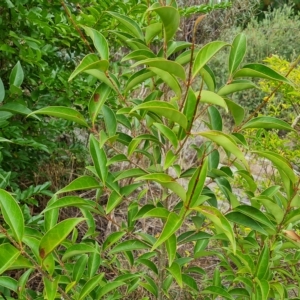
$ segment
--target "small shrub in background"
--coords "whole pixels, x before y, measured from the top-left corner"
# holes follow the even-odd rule
[[[289,61],[295,60],[298,54],[296,49],[300,49],[300,21],[299,16],[294,14],[292,7],[284,5],[282,7],[266,13],[265,18],[259,22],[254,14],[246,28],[233,26],[229,28],[225,26],[225,28],[220,34],[219,39],[230,42],[233,37],[242,31],[247,37],[248,50],[245,58],[245,62],[249,62],[256,61],[261,62],[267,57],[275,54]],[[238,103],[247,108],[248,111],[252,112],[266,94],[258,90],[249,90],[234,96],[234,100]],[[226,61],[226,52],[222,52],[216,56],[210,65],[217,75],[216,78],[218,86],[225,84],[227,79],[225,74],[224,61]]]
[[[265,80],[260,81],[261,88],[264,92],[269,93],[276,90],[276,92],[268,102],[266,106],[266,114],[270,116],[275,116],[290,123],[295,130],[291,132],[279,131],[279,132],[260,130],[257,136],[261,136],[261,138],[254,140],[258,147],[271,150],[283,156],[291,162],[299,172],[300,164],[299,132],[300,108],[300,69],[297,65],[288,76],[293,83],[293,85],[289,85],[283,84],[279,85],[273,81]],[[274,55],[265,59],[265,63],[266,63],[275,70],[282,74],[287,74],[292,64],[293,64],[275,55]]]

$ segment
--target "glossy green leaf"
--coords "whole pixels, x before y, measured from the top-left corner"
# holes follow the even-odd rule
[[[134,180],[136,181],[140,181],[145,180],[158,182],[159,183],[165,187],[171,190],[175,193],[183,200],[186,198],[186,194],[185,191],[182,186],[175,181],[172,177],[164,173],[150,173],[152,174],[147,174],[139,177]]]
[[[168,239],[181,227],[183,220],[176,214],[172,212],[169,215],[167,220],[164,226],[163,230],[158,239],[153,246],[151,250],[152,251],[156,249],[158,247],[164,242]]]
[[[248,187],[251,192],[255,192],[257,188],[257,186],[256,182],[255,182],[253,177],[248,171],[244,170],[238,170],[233,174],[241,176],[246,182],[248,185]]]
[[[239,105],[233,101],[229,100],[230,99],[225,99],[225,101],[230,112],[231,113],[234,120],[236,126],[240,125],[244,119],[245,113],[245,112],[244,108]]]
[[[192,73],[192,78],[196,78],[195,77],[200,71],[209,61],[211,58],[223,48],[228,45],[227,43],[219,41],[214,41],[207,44],[203,47],[200,50],[197,54],[194,61]]]
[[[145,60],[151,58],[155,58],[156,56],[150,49],[148,50],[143,49],[141,50],[136,50],[130,53],[123,57],[121,61],[134,60],[140,61],[141,60]]]
[[[139,218],[156,218],[167,219],[170,213],[169,210],[166,209],[162,207],[156,207],[154,208],[149,210],[142,215],[140,215],[140,212],[134,219],[136,220],[139,215]]]
[[[57,118],[61,118],[67,120],[72,121],[83,126],[88,127],[88,125],[83,116],[83,115],[76,110],[68,107],[58,106],[48,106],[33,112],[28,115],[28,117],[32,115],[40,114],[57,117]]]
[[[142,170],[138,168],[132,168],[134,169],[125,170],[120,173],[115,179],[115,181],[118,181],[125,178],[128,178],[141,176],[145,174],[146,174],[145,171]]]
[[[103,35],[98,31],[92,28],[86,26],[82,26],[84,29],[87,35],[90,36],[93,41],[93,43],[99,54],[102,60],[107,60],[109,59],[109,50],[107,42]]]
[[[246,290],[248,289],[242,288],[234,288],[230,290],[227,292],[231,295],[238,296],[243,296],[249,298],[249,296],[250,296],[248,291]]]
[[[69,78],[69,82],[70,81],[79,74],[90,65],[94,63],[95,62],[99,61],[99,59],[97,55],[95,54],[89,54],[85,56],[80,63],[72,73]]]
[[[224,299],[227,299],[234,300],[234,299],[226,290],[221,287],[215,286],[210,286],[204,289],[204,290],[199,293],[203,294],[207,294],[211,295],[220,296]]]
[[[237,207],[236,206],[235,210],[247,216],[260,223],[264,225],[274,233],[275,231],[275,227],[273,223],[268,219],[266,215],[259,210],[254,207],[246,205],[241,205]]]
[[[82,288],[82,289],[79,295],[78,300],[81,300],[86,298],[90,293],[91,292],[97,287],[102,280],[104,276],[104,273],[100,273],[87,281]]]
[[[145,60],[139,61],[130,67],[132,67],[133,68],[142,64],[144,65],[144,64],[150,67],[154,67],[155,68],[160,69],[169,73],[184,80],[186,79],[185,71],[183,67],[175,61],[167,60],[163,58],[150,58]]]
[[[290,206],[293,207],[300,207],[300,195],[297,193],[292,199]]]
[[[86,69],[84,72],[91,75],[99,80],[104,83],[116,92],[118,93],[119,91],[119,84],[120,86],[118,79],[111,73],[107,71],[105,73],[100,69],[101,70],[97,69],[93,68],[95,69]]]
[[[67,259],[71,257],[76,256],[83,254],[90,253],[97,253],[97,250],[93,247],[87,244],[82,243],[80,244],[75,244],[69,247],[64,253],[62,259],[62,261],[66,261]]]
[[[220,232],[225,234],[231,243],[233,250],[234,254],[236,250],[236,245],[235,236],[233,232],[233,230],[230,224],[224,215],[222,215],[220,211],[213,207],[205,206],[201,206],[199,207],[195,207],[191,209],[201,213],[202,214],[214,223],[214,225],[218,230]]]
[[[114,254],[120,252],[138,250],[144,249],[148,249],[150,248],[148,245],[141,241],[136,239],[132,239],[134,240],[129,240],[122,242],[113,248],[109,253],[110,254]]]
[[[285,212],[279,205],[275,203],[270,199],[264,196],[259,196],[251,199],[254,200],[258,200],[265,208],[274,218],[275,219],[277,224],[280,224],[282,221],[284,217]]]
[[[284,287],[278,282],[274,282],[270,284],[270,288],[274,290],[276,290],[280,297],[280,299],[284,299],[285,291]]]
[[[199,292],[198,285],[194,278],[191,276],[184,274],[182,274],[182,280],[185,285],[197,292]]]
[[[102,297],[111,291],[115,290],[120,286],[125,284],[125,282],[119,281],[115,281],[107,283],[105,285],[101,287],[97,294],[97,299],[103,299]]]
[[[54,249],[62,243],[75,227],[75,226],[86,219],[83,218],[69,218],[55,225],[55,226],[45,233],[40,242],[39,249],[39,253],[40,257],[44,260]]]
[[[166,154],[163,169],[164,170],[168,169],[175,161],[177,159],[177,155],[175,155],[173,151],[170,149]]]
[[[193,121],[196,115],[197,105],[197,99],[195,94],[191,87],[189,88],[186,100],[184,107],[183,114],[186,116],[187,120],[187,126],[185,129],[181,127],[180,127],[178,135],[179,139],[181,140],[186,136],[186,132],[190,132],[191,129],[193,124]]]
[[[148,45],[153,39],[155,37],[161,33],[163,28],[163,24],[159,22],[160,23],[153,23],[149,25],[145,28],[145,40]]]
[[[242,126],[242,129],[251,128],[259,128],[276,129],[280,129],[290,131],[290,130],[294,130],[289,124],[282,120],[272,117],[266,116],[262,116],[264,117],[260,117],[254,118],[252,119]]]
[[[98,242],[95,242],[95,246],[92,248],[94,248],[96,252],[90,254],[89,257],[87,267],[87,273],[89,278],[92,278],[95,274],[99,272],[99,269],[102,261],[100,253],[100,249],[101,250],[99,245]]]
[[[158,275],[158,270],[155,263],[154,264],[151,260],[147,259],[139,259],[135,262],[140,263],[146,266],[147,267],[156,274]]]
[[[5,96],[5,89],[2,81],[0,77],[0,103],[4,100]]]
[[[106,214],[108,214],[120,204],[123,198],[124,197],[115,191],[113,191],[110,195],[108,199],[108,201],[106,207]]]
[[[22,274],[19,279],[16,285],[16,286],[18,290],[16,290],[14,291],[18,293],[18,297],[21,298],[24,296],[25,288],[26,290],[26,285],[31,275],[31,274],[34,270],[33,268],[31,269],[29,269]],[[0,286],[1,284],[1,278],[0,280]]]
[[[89,145],[90,153],[92,157],[92,158],[97,174],[101,180],[104,186],[108,175],[108,169],[106,165],[107,164],[107,160],[106,155],[104,149],[100,147],[99,143],[94,136],[95,135],[90,134]]]
[[[270,252],[269,247],[265,244],[259,255],[256,268],[255,275],[258,279],[264,279],[265,275],[267,274],[269,270],[270,256]]]
[[[148,69],[159,77],[168,85],[178,98],[180,98],[182,93],[181,87],[179,83],[175,77],[173,75],[166,71],[162,70],[158,68],[153,67],[149,67]]]
[[[10,102],[5,104],[1,106],[0,107],[0,111],[5,111],[10,112],[14,114],[28,115],[29,114],[33,112],[25,106],[19,103],[16,103]],[[31,116],[36,118],[38,118],[35,116]]]
[[[76,261],[73,268],[72,276],[72,280],[76,282],[77,284],[81,280],[84,273],[85,272],[88,260],[88,255],[84,254],[85,255],[81,255]]]
[[[8,276],[1,276],[0,279],[0,286],[8,289],[12,291],[17,293],[18,291],[17,289],[19,288],[18,283],[18,281],[13,278],[12,278]]]
[[[259,87],[252,82],[248,80],[244,80],[242,79],[240,80],[235,80],[225,85],[218,91],[218,95],[223,96],[225,96],[229,94],[235,93],[235,92],[247,90],[248,89],[257,88]]]
[[[125,27],[122,27],[131,34],[137,38],[143,40],[144,38],[143,32],[142,31],[138,24],[133,20],[127,16],[114,12],[110,11],[106,11],[106,13],[110,14],[112,16],[116,19]]]
[[[211,129],[213,130],[217,130],[222,131],[223,125],[222,119],[221,115],[219,111],[216,107],[212,106],[211,105],[208,109],[209,124]]]
[[[236,70],[239,66],[243,59],[245,55],[247,46],[246,35],[243,33],[239,33],[235,38],[231,46],[229,57],[229,74],[232,75]]]
[[[24,219],[23,214],[20,207],[17,203],[15,199],[7,192],[4,190],[0,189],[0,206],[3,218],[5,222],[9,227],[11,229],[13,238],[20,244],[22,240],[24,233]]]
[[[118,232],[114,232],[109,235],[105,240],[102,246],[102,248],[104,251],[122,238],[125,234],[125,232],[120,231]]]
[[[19,255],[16,260],[13,261],[13,262],[8,269],[8,270],[25,269],[32,268],[33,266],[33,265],[30,260],[21,255]]]
[[[180,112],[172,105],[168,103],[162,101],[154,100],[155,101],[151,101],[143,103],[134,107],[131,111],[131,113],[137,110],[147,110],[153,112],[179,124],[180,125],[184,128],[188,127],[187,126],[187,120],[185,116]]]
[[[161,133],[169,140],[175,149],[178,147],[178,141],[176,136],[174,132],[168,127],[160,123],[153,123],[153,127],[154,125],[159,131]]]
[[[66,193],[69,192],[81,190],[85,190],[96,189],[100,187],[100,184],[94,177],[90,176],[84,175],[79,177],[74,180],[69,184],[63,188],[56,192],[56,194]]]
[[[169,41],[167,45],[167,53],[166,57],[168,57],[175,53],[187,48],[190,48],[192,44],[188,42],[184,41]],[[163,56],[164,55],[163,50],[164,52],[163,46],[160,50],[158,55],[161,56]]]
[[[125,43],[133,50],[149,50],[149,48],[145,43],[143,40],[136,38],[132,38],[125,41]]]
[[[154,73],[148,69],[142,69],[142,70],[135,72],[128,80],[126,85],[125,92],[126,93],[130,90],[138,85],[138,84],[143,83],[148,79],[156,75]]]
[[[90,200],[85,200],[77,196],[65,196],[52,203],[51,205],[47,205],[47,207],[42,211],[45,212],[46,212],[50,210],[59,208],[70,207],[86,208],[92,210],[95,205],[95,202]]]
[[[257,278],[253,279],[257,282],[257,299],[266,299],[270,298],[268,297],[270,289],[270,286],[268,281],[263,279],[261,280],[260,280]]]
[[[89,112],[89,115],[92,122],[92,126],[94,127],[95,122],[97,119],[99,112],[100,112],[103,105],[109,96],[112,90],[109,86],[104,83],[102,83],[97,87],[92,96],[89,102],[88,108]]]
[[[112,157],[113,158],[108,159],[107,164],[107,166],[109,166],[115,163],[121,162],[124,161],[128,161],[127,156],[123,154],[118,154]]]
[[[237,157],[238,159],[242,161],[244,165],[248,168],[248,164],[243,154],[239,148],[237,146],[235,142],[231,137],[226,134],[222,132],[216,131],[211,130],[211,131],[202,132],[198,134],[207,138],[211,140],[222,147],[227,151],[231,153]]]
[[[286,175],[291,181],[293,183],[295,183],[297,180],[297,176],[295,175],[293,170],[290,164],[286,159],[279,155],[273,152],[269,151],[254,151],[252,152],[258,154],[258,155],[266,158],[271,161],[274,165],[274,166],[283,171]]]
[[[181,268],[176,262],[172,262],[174,263],[169,267],[167,269],[175,279],[181,289],[183,287],[183,283],[182,279]]]
[[[299,222],[300,218],[300,208],[296,209],[295,209],[291,211],[286,215],[284,223],[286,225],[291,224],[295,224]]]
[[[2,243],[0,246],[0,275],[6,271],[14,262],[18,257],[20,255],[20,251],[10,244],[6,243]]]
[[[226,111],[227,112],[228,110],[227,105],[225,101],[222,97],[215,93],[207,90],[202,90],[201,93],[200,98],[200,102],[205,103],[207,103],[217,105],[223,107]],[[198,95],[200,94],[196,93],[196,97],[198,97]]]
[[[110,138],[116,134],[117,126],[117,122],[115,114],[112,109],[105,105],[102,106],[102,111],[106,129],[106,132]]]
[[[51,281],[46,277],[43,277],[44,286],[45,296],[47,300],[52,300],[56,299],[57,294],[58,284],[59,277],[57,277]]]
[[[180,15],[178,10],[173,7],[169,6],[161,6],[157,4],[159,3],[154,3],[149,9],[150,11],[154,11],[159,15],[161,20],[163,24],[164,36],[165,43],[172,39],[172,38],[175,34],[177,31],[180,21]]]
[[[272,69],[262,64],[248,64],[234,74],[234,78],[241,77],[255,77],[284,82],[290,84],[289,80]]]
[[[192,208],[196,206],[198,202],[198,199],[202,192],[206,178],[207,174],[208,166],[208,161],[209,160],[205,159],[202,164],[202,165],[197,168],[189,182],[188,187],[188,189],[186,195],[186,202],[185,206],[189,208]]]
[[[213,92],[215,91],[216,83],[215,76],[213,72],[208,65],[205,65],[200,71],[199,73],[201,77],[205,83],[207,87],[208,90]]]
[[[172,234],[166,241],[166,248],[168,255],[168,259],[169,267],[173,264],[174,260],[176,257],[177,244],[177,240],[175,234]]]
[[[24,78],[24,73],[21,65],[19,61],[18,61],[12,70],[10,74],[9,80],[9,84],[18,87],[20,87],[23,82]]]

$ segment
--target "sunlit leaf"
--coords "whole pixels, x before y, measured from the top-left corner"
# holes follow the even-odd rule
[[[24,219],[23,214],[20,207],[17,203],[16,201],[9,193],[2,189],[0,189],[0,206],[3,218],[6,224],[8,225],[12,232],[13,238],[19,243],[21,243],[24,233]]]
[[[231,137],[226,134],[222,132],[216,131],[211,130],[211,131],[202,132],[200,133],[196,133],[207,138],[211,140],[217,144],[221,146],[227,151],[231,153],[236,156],[239,160],[241,160],[246,167],[248,167],[248,164],[243,154],[239,148],[237,146],[235,142]]]
[[[45,234],[42,238],[40,242],[39,249],[39,253],[40,257],[44,260],[54,249],[62,243],[75,227],[75,226],[86,219],[82,218],[69,218],[57,224],[47,232]]]
[[[109,86],[104,83],[103,83],[99,85],[94,92],[89,102],[88,108],[89,112],[89,115],[92,122],[93,127],[95,123],[95,122],[102,107],[105,102],[110,94],[112,90]]]
[[[82,288],[82,289],[79,295],[78,300],[81,300],[86,298],[86,296],[88,296],[90,292],[96,288],[102,280],[104,276],[104,273],[100,273],[87,281]]]
[[[257,117],[252,119],[242,126],[242,129],[251,128],[257,128],[276,129],[286,130],[289,131],[294,130],[289,124],[282,120],[272,117],[267,116],[263,116],[261,117]]]
[[[241,77],[255,77],[267,79],[272,80],[281,81],[286,83],[291,84],[289,80],[272,69],[262,64],[250,64],[243,66],[243,68],[239,70],[234,74],[234,78]]]
[[[72,121],[83,126],[88,127],[88,125],[83,116],[83,115],[74,109],[68,107],[58,106],[49,106],[40,109],[29,114],[28,116],[30,116],[33,114],[40,114],[57,117],[57,118],[61,118],[67,120]]]
[[[130,111],[133,112],[137,110],[147,110],[153,112],[157,114],[165,117],[170,120],[175,122],[182,126],[185,129],[187,125],[187,121],[185,116],[180,112],[172,105],[166,102],[160,101],[158,101],[154,100],[156,101],[149,101],[136,106]]]
[[[210,220],[214,223],[214,225],[218,230],[226,235],[228,239],[231,243],[233,250],[234,254],[236,250],[236,245],[235,236],[233,232],[233,230],[230,224],[226,218],[220,211],[213,207],[205,206],[201,206],[199,207],[195,207],[191,209],[201,213]]]
[[[240,34],[236,36],[231,46],[231,48],[229,56],[229,73],[230,75],[234,73],[239,66],[243,59],[245,55],[246,51],[247,44],[246,40],[246,36],[244,33],[240,33]]]
[[[7,243],[2,243],[0,246],[0,274],[1,274],[7,270],[13,263],[18,257],[20,255],[20,251],[11,245]]]
[[[18,61],[12,70],[10,74],[9,80],[9,84],[17,87],[20,87],[23,82],[24,78],[24,73],[21,65],[19,61]]]
[[[194,78],[213,56],[223,48],[228,45],[227,43],[219,41],[214,41],[207,44],[202,48],[200,50],[197,54],[193,65],[192,76]]]
[[[155,11],[160,17],[163,24],[164,36],[165,43],[166,43],[174,36],[177,31],[180,21],[180,16],[178,10],[173,7],[169,6],[163,6],[158,5],[158,3],[153,4],[149,9],[151,11]]]
[[[87,35],[90,36],[93,41],[93,43],[99,54],[101,58],[101,59],[108,60],[109,58],[109,50],[107,42],[103,35],[98,31],[92,28],[86,26],[82,26],[84,29]]]
[[[143,32],[142,31],[138,24],[133,20],[127,16],[114,12],[110,11],[106,11],[106,13],[110,14],[112,16],[116,19],[121,23],[123,24],[125,29],[131,34],[137,38],[143,40],[144,38]]]
[[[150,67],[154,67],[160,69],[169,73],[184,80],[185,80],[186,77],[184,68],[181,65],[174,61],[167,60],[163,58],[150,58],[145,60],[139,61],[130,67],[134,68],[139,65],[144,64]]]
[[[156,249],[158,247],[164,242],[168,239],[181,227],[183,220],[182,218],[181,218],[176,214],[172,212],[169,215],[167,220],[164,226],[163,230],[158,239],[153,246],[151,250],[152,251]]]
[[[100,187],[100,183],[93,177],[85,175],[79,177],[74,180],[69,184],[63,188],[56,192],[56,194],[65,193],[73,191],[84,190],[95,189]]]
[[[242,91],[253,88],[258,88],[258,86],[254,83],[248,80],[244,80],[240,79],[242,80],[235,80],[225,85],[221,88],[220,89],[217,94],[221,96],[225,96],[229,94],[236,93],[234,92]]]

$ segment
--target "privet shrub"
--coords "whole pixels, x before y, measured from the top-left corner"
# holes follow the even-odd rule
[[[125,74],[113,74],[110,60],[113,56],[103,32],[84,26],[97,52],[86,55],[68,79],[87,74],[94,77],[100,82],[88,102],[88,120],[79,111],[69,107],[48,106],[35,111],[27,117],[45,115],[70,120],[89,131],[89,150],[92,162],[87,171],[63,188],[57,191],[40,214],[25,219],[20,206],[11,194],[0,189],[0,202],[3,222],[0,227],[0,283],[2,295],[7,299],[121,299],[217,299],[291,299],[298,296],[298,283],[299,237],[294,229],[300,218],[299,180],[287,160],[271,151],[254,151],[257,156],[266,158],[274,165],[281,180],[280,184],[261,189],[258,181],[254,179],[244,152],[251,151],[244,136],[245,130],[256,128],[292,129],[288,123],[270,116],[245,118],[244,109],[230,99],[232,94],[256,86],[243,77],[260,77],[290,84],[290,80],[264,65],[254,63],[240,66],[246,51],[246,37],[240,33],[230,44],[216,40],[199,49],[193,44],[173,41],[181,17],[174,1],[165,6],[160,2],[144,8],[145,16],[143,29],[132,18],[114,11],[103,12],[116,22],[115,33],[131,51],[119,61],[120,65],[131,63],[130,69],[123,68]],[[220,88],[216,87],[214,74],[207,65],[217,52],[229,48],[227,76],[227,84]],[[234,126],[230,132],[223,130],[221,109],[233,118]],[[186,49],[175,61],[168,59],[173,53]],[[152,41],[161,42],[158,52],[152,52]],[[76,216],[66,216],[65,209],[73,210]],[[237,188],[241,188],[247,199],[238,196]],[[232,186],[238,177],[241,187]],[[101,231],[104,221],[108,222],[105,232]]]

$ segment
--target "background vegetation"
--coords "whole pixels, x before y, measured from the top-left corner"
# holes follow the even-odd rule
[[[184,1],[129,0],[125,1],[48,1],[6,0],[0,9],[0,189],[0,297],[6,299],[205,299],[299,299],[299,253],[300,238],[298,234],[299,210],[299,103],[300,91],[299,46],[300,36],[299,1]]]

